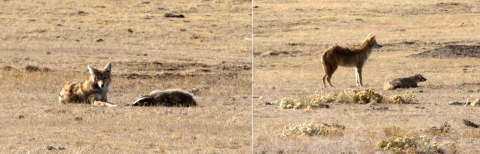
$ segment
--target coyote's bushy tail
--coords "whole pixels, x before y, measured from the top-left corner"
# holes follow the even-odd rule
[[[325,73],[329,72],[330,68],[327,56],[328,53],[325,52],[323,55],[322,53],[321,62],[324,72]]]

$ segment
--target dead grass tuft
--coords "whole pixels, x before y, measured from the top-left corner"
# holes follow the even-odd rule
[[[384,100],[384,96],[368,88],[362,90],[352,89],[347,89],[337,95],[325,94],[316,94],[310,97],[304,96],[297,99],[289,98],[289,97],[281,99],[280,101],[273,101],[273,104],[279,104],[278,109],[290,109],[313,108],[329,108],[328,103],[335,103],[357,104],[380,103],[407,104],[411,104],[417,102],[415,98],[408,91],[403,95],[397,95],[393,96],[390,100],[386,101]]]
[[[409,104],[418,103],[418,101],[412,96],[410,91],[406,91],[405,94],[401,95],[395,95],[390,98],[387,102],[393,104]]]
[[[400,128],[397,126],[387,126],[389,127],[385,127],[384,126],[383,131],[387,137],[395,136],[399,136],[400,134]]]
[[[473,106],[475,106],[480,105],[479,102],[480,102],[480,98],[475,99],[470,105]]]
[[[315,122],[311,121],[313,122],[307,123],[308,122],[297,124],[299,125],[290,124],[284,127],[281,134],[279,136],[283,137],[296,136],[340,136],[344,134],[343,129],[346,127],[336,124],[330,125],[320,122]]]
[[[479,64],[474,58],[407,58],[407,56],[450,45],[479,45],[470,29],[478,32],[480,25],[471,22],[467,18],[480,18],[472,14],[480,10],[478,2],[446,2],[438,7],[439,1],[410,1],[401,4],[393,1],[337,1],[318,6],[316,1],[277,1],[273,3],[264,0],[254,2],[254,32],[254,56],[254,96],[263,96],[263,100],[279,100],[285,97],[300,99],[296,94],[317,90],[320,86],[322,72],[320,56],[329,47],[335,44],[347,46],[353,46],[363,39],[365,34],[370,32],[377,33],[379,43],[385,46],[381,49],[373,51],[364,70],[364,80],[368,87],[384,96],[384,101],[380,104],[371,103],[367,105],[357,104],[343,104],[329,103],[330,110],[318,109],[306,113],[300,110],[279,112],[269,105],[258,105],[254,107],[254,135],[262,134],[270,141],[254,144],[255,152],[275,153],[280,149],[285,149],[286,153],[317,153],[322,150],[326,153],[390,153],[390,151],[379,151],[376,142],[386,138],[382,128],[389,126],[399,126],[402,133],[408,132],[417,135],[427,135],[439,144],[447,140],[455,141],[455,145],[464,153],[480,153],[475,142],[478,129],[461,126],[461,120],[467,118],[475,122],[480,120],[475,115],[479,108],[444,105],[445,101],[470,99],[471,102],[476,99],[480,81],[478,68]],[[286,124],[291,123],[295,124],[308,121],[294,122],[299,119],[320,120],[326,118],[333,121],[346,121],[356,131],[345,131],[345,137],[322,139],[287,138],[278,140],[278,135]],[[404,95],[405,90],[383,91],[385,79],[408,75],[414,73],[420,73],[430,77],[424,86],[409,89],[419,104],[388,104],[397,102],[388,102],[393,95]],[[339,67],[335,75],[336,87],[320,89],[327,93],[334,95],[336,100],[338,95],[354,85],[353,69]],[[441,123],[430,125],[434,121],[451,121],[452,131],[438,136],[429,135],[428,129],[433,126],[439,127]],[[269,55],[273,51],[302,51],[302,54],[289,54]],[[304,42],[306,45],[283,44],[286,42]],[[383,29],[371,28],[377,24],[384,24]],[[278,133],[267,133],[276,128]],[[438,31],[448,31],[452,33],[438,33]],[[472,83],[465,88],[464,82]],[[320,37],[316,32],[324,32]],[[464,9],[466,5],[471,8]],[[273,86],[277,89],[269,88]],[[364,88],[354,88],[360,90]],[[460,135],[465,132],[465,136]]]
[[[377,103],[381,103],[384,97],[377,92],[376,92],[368,88],[362,90],[352,89],[347,89],[343,92],[338,95],[337,98],[336,102],[340,103],[359,104]]]
[[[438,146],[436,142],[431,142],[429,138],[426,136],[410,136],[404,135],[406,136],[393,136],[386,139],[383,139],[378,142],[377,146],[382,149],[390,151],[392,153],[405,153],[409,154],[420,153],[455,153],[456,151],[456,147],[454,142],[445,142],[440,146]]]
[[[450,124],[447,123],[449,122],[446,122],[439,127],[432,127],[428,130],[429,134],[433,136],[437,136],[448,133],[448,131],[449,133],[451,129]]]
[[[14,69],[12,66],[6,65],[8,66],[3,66],[2,65],[1,70],[7,71],[10,71]]]
[[[178,134],[175,133],[170,135],[170,139],[175,140],[180,140],[182,137]]]
[[[29,65],[28,64],[25,68],[26,71],[29,72],[49,72],[52,70],[49,68],[41,68],[37,66]]]
[[[287,98],[283,98],[279,103],[279,109],[292,109],[311,108],[329,108],[329,105],[325,103],[331,103],[335,101],[334,96],[327,94],[328,95],[317,94],[311,97],[307,97],[305,96],[298,99]],[[274,103],[278,103],[278,101],[274,101]]]
[[[36,72],[40,71],[40,68],[37,66],[27,65],[25,68],[26,71],[31,72]]]
[[[73,144],[74,147],[80,147],[84,145],[86,143],[79,139],[73,142]]]

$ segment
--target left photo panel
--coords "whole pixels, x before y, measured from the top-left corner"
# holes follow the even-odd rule
[[[252,153],[252,0],[199,0],[157,1],[139,0],[117,1],[69,0],[23,1],[5,0],[0,3],[0,76],[1,131],[0,151],[7,153],[45,153],[50,150],[65,153]]]

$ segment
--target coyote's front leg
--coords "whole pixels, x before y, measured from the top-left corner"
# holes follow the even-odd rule
[[[102,97],[102,94],[93,94],[90,96],[91,104],[91,105],[96,106],[103,106],[112,107],[116,107],[117,105],[106,101],[106,98]]]

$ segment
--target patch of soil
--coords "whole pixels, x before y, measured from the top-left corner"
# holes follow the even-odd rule
[[[8,66],[2,66],[1,65],[0,70],[9,71],[16,69],[11,66],[7,65]]]
[[[287,42],[289,43],[284,43],[284,45],[291,46],[303,46],[306,44],[302,42]]]
[[[211,72],[215,72],[216,70],[223,71],[227,70],[234,71],[241,71],[250,70],[251,66],[247,63],[231,63],[223,62],[219,64],[211,65],[206,64],[202,63],[192,62],[156,62],[158,61],[152,62],[138,62],[132,61],[134,62],[119,62],[118,65],[121,65],[131,71],[146,72],[152,71],[157,72],[169,72],[173,73],[189,71],[192,72],[204,73]]]
[[[247,63],[230,63],[224,62],[217,64],[212,65],[194,62],[158,62],[119,62],[118,65],[123,65],[122,67],[127,69],[129,73],[119,75],[124,78],[131,79],[150,79],[154,78],[159,79],[164,79],[181,78],[189,76],[209,76],[213,77],[220,76],[235,78],[240,74],[250,73],[249,72],[251,69],[251,65]]]
[[[130,79],[153,79],[153,78],[162,80],[171,79],[176,79],[188,77],[199,77],[215,79],[230,78],[239,78],[239,73],[226,71],[226,72],[221,73],[203,74],[183,73],[170,73],[168,72],[155,74],[147,73],[130,73],[122,74],[118,75],[123,78]]]
[[[455,58],[476,57],[480,57],[480,46],[475,46],[477,45],[472,46],[464,45],[449,45],[442,47],[431,50],[428,50],[424,52],[417,54],[413,54],[406,57],[421,58]]]
[[[29,65],[28,64],[25,68],[26,71],[31,72],[50,72],[51,70],[52,69],[46,68],[41,68],[37,66]],[[11,70],[10,68],[9,70]]]
[[[463,83],[459,85],[458,84],[457,89],[464,92],[471,93],[480,92],[480,87],[479,89],[480,83]]]
[[[128,79],[150,79],[154,78],[161,79],[166,79],[168,78],[173,79],[185,77],[190,76],[197,76],[199,75],[190,74],[176,73],[172,73],[164,72],[166,73],[161,73],[153,75],[148,74],[136,73],[121,74],[120,76],[121,76]]]
[[[300,54],[300,55],[304,55],[304,53],[303,52],[298,50],[293,50],[295,51],[273,51],[261,53],[257,53],[256,55],[260,55],[261,57],[276,56],[290,56],[294,57]],[[306,53],[305,55],[307,55]]]

